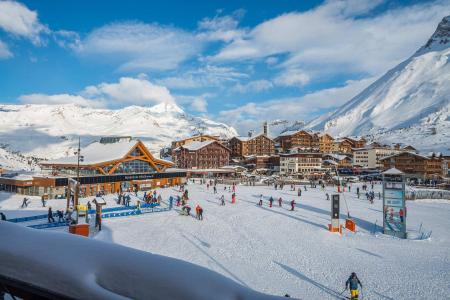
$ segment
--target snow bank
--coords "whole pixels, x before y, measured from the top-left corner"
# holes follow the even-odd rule
[[[58,232],[34,230],[10,223],[0,221],[0,274],[13,278],[31,283],[37,286],[78,299],[194,299],[198,300],[205,299],[282,299],[278,297],[262,294],[242,286],[235,282],[217,273],[196,265],[175,259],[148,253],[122,246]]]

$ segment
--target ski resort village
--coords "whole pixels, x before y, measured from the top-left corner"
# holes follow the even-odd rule
[[[141,1],[43,2],[0,0],[0,205],[0,299],[150,299],[161,300],[368,299],[450,299],[450,2],[445,0],[411,1],[279,1],[275,2],[231,1],[223,2]]]

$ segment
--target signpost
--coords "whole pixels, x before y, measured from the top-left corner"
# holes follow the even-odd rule
[[[331,198],[331,224],[329,224],[329,231],[334,232],[340,232],[342,231],[341,227],[339,223],[340,213],[340,195],[338,194],[333,194]]]
[[[398,169],[392,168],[382,173],[383,175],[383,233],[404,239],[407,238],[406,227],[406,217],[405,194],[405,174]]]

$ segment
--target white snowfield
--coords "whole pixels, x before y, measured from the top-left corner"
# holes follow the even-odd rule
[[[417,237],[422,223],[422,231],[432,232],[431,238],[424,240],[402,240],[383,235],[379,232],[382,221],[382,201],[378,199],[379,184],[375,186],[375,204],[370,204],[362,194],[359,200],[355,194],[358,184],[352,184],[351,191],[341,194],[341,222],[345,219],[347,211],[344,196],[347,201],[350,212],[357,224],[357,233],[345,231],[343,235],[330,233],[327,229],[330,219],[330,202],[326,200],[326,193],[336,193],[336,188],[331,187],[302,190],[301,198],[286,185],[282,191],[266,186],[237,186],[237,204],[230,204],[231,193],[223,190],[224,185],[218,185],[218,194],[213,194],[212,187],[207,190],[206,185],[188,184],[192,212],[198,203],[204,208],[204,221],[178,214],[179,206],[172,211],[129,217],[104,219],[102,232],[93,234],[95,239],[114,243],[157,254],[176,258],[202,266],[219,273],[246,287],[269,294],[281,296],[288,294],[297,299],[343,299],[339,295],[344,289],[346,280],[351,272],[356,272],[363,284],[363,299],[447,299],[450,292],[450,217],[450,202],[441,200],[407,201],[407,225],[412,237]],[[20,209],[22,196],[0,193],[0,209],[8,218],[44,212],[39,199],[33,198],[28,209]],[[176,188],[158,189],[166,202],[170,195],[180,195]],[[55,210],[65,205],[64,200],[50,200],[48,204]],[[190,276],[186,276],[181,285],[191,289]],[[125,276],[123,272],[117,272],[110,281],[118,277],[118,283]],[[288,202],[293,199],[298,203],[292,212]],[[177,280],[172,280],[168,290],[179,286]],[[219,206],[222,193],[226,199],[226,206]],[[268,207],[268,200],[271,195],[275,200],[272,208]],[[262,193],[264,202],[262,207],[256,206]],[[278,197],[283,199],[282,207],[278,207]],[[53,249],[53,245],[41,245],[47,249]],[[219,299],[213,291],[210,299]],[[114,201],[108,196],[108,207]],[[134,281],[147,282],[145,277]],[[52,231],[62,231],[67,229],[56,229]],[[77,253],[85,251],[79,248]],[[371,233],[376,228],[377,234]]]
[[[216,135],[227,138],[237,135],[235,129],[229,126],[203,118],[190,116],[179,107],[174,104],[167,104],[163,103],[150,107],[131,106],[116,110],[108,109],[96,109],[78,106],[73,104],[63,105],[0,105],[0,147],[5,146],[9,152],[19,150],[22,155],[50,159],[73,156],[78,144],[78,136],[81,136],[82,148],[103,136],[132,136],[136,138],[140,138],[153,153],[158,153],[162,147],[169,146],[173,140],[189,137],[195,134],[201,129],[204,134]],[[10,153],[4,153],[0,150],[0,164],[9,168],[24,169],[23,163]],[[3,160],[10,160],[9,164],[3,163]],[[10,159],[4,158],[8,154]]]
[[[61,295],[76,299],[185,299],[189,300],[232,299],[278,299],[282,298],[262,294],[242,286],[227,278],[217,273],[190,263],[168,257],[152,254],[118,245],[103,242],[59,232],[44,231],[35,230],[0,220],[0,234],[2,241],[0,248],[0,274],[29,283]]]
[[[411,144],[423,151],[449,151],[450,133],[450,65],[449,61],[450,51],[450,15],[442,20],[437,29],[426,45],[422,47],[411,57],[392,69],[348,102],[331,114],[320,117],[307,124],[306,128],[323,129],[332,134],[341,136],[352,135],[368,135],[374,139],[385,142]]]

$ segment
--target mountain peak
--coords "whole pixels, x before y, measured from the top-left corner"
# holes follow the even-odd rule
[[[450,46],[450,16],[445,16],[438,25],[436,30],[434,33],[423,47],[423,49],[430,50],[441,50]]]

